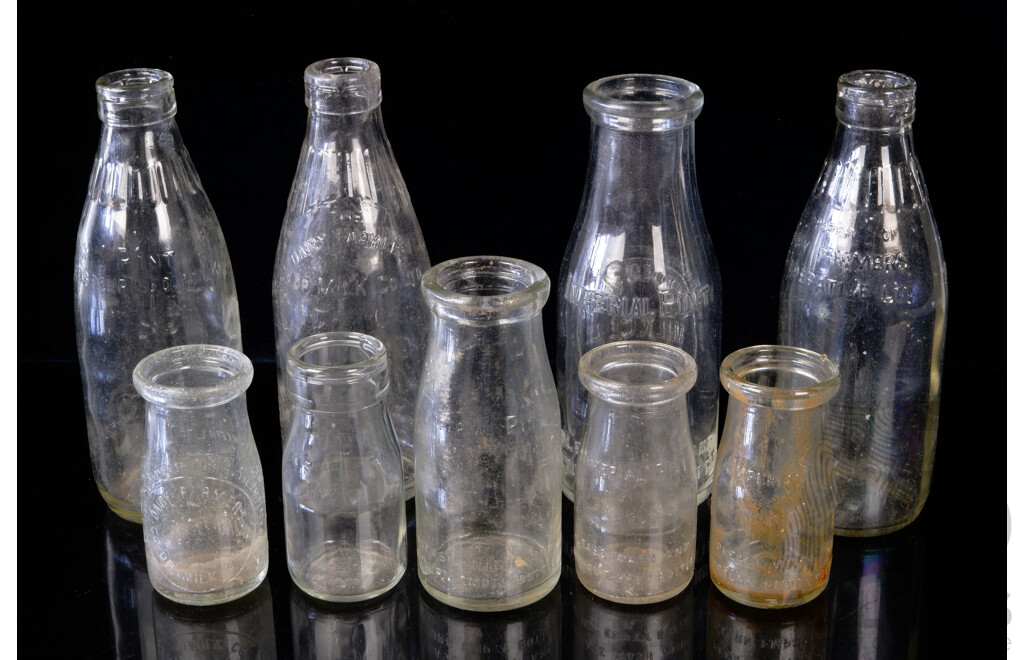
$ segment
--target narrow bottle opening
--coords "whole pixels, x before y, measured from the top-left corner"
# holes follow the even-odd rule
[[[366,112],[378,106],[381,101],[380,68],[376,63],[362,58],[346,57],[325,59],[309,65],[304,72],[304,79],[306,87],[306,103],[311,111],[326,114],[352,114]]]
[[[764,345],[742,349],[731,354],[724,359],[720,368],[720,380],[730,395],[753,404],[785,409],[799,409],[815,407],[829,400],[837,391],[839,383],[839,371],[835,364],[825,356],[808,350],[794,347]]]
[[[597,396],[615,403],[638,405],[647,405],[671,401],[683,395],[691,389],[696,380],[697,370],[695,362],[691,356],[677,347],[658,342],[632,340],[615,342],[594,348],[581,358],[578,369],[579,378],[588,391]]]
[[[493,256],[479,256],[451,260],[433,267],[424,276],[421,287],[428,304],[436,315],[447,320],[472,324],[498,324],[523,320],[539,313],[549,295],[550,283],[546,273],[540,268],[530,263],[512,258]]]
[[[838,80],[836,110],[838,118],[845,123],[856,127],[882,129],[902,128],[913,121],[915,109],[916,81],[909,76],[894,71],[869,69],[844,73]]]
[[[584,106],[595,123],[621,130],[654,131],[678,130],[693,122],[703,106],[703,93],[699,86],[684,79],[654,74],[625,74],[599,79],[586,87],[583,96]]]
[[[174,94],[174,80],[170,73],[159,69],[137,68],[117,71],[104,75],[96,81],[99,117],[105,123],[118,126],[141,126],[159,122],[174,116],[176,112],[176,102]]]
[[[161,350],[141,360],[132,374],[135,388],[146,401],[171,407],[206,407],[220,405],[244,393],[253,378],[253,368],[249,359],[241,353],[228,347],[209,345],[184,345]]]

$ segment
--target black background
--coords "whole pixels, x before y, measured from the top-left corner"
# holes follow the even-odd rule
[[[97,8],[87,15],[23,16],[19,22],[18,85],[18,597],[19,652],[27,657],[113,657],[114,632],[104,559],[105,507],[91,479],[74,333],[72,276],[75,237],[100,132],[93,85],[103,73],[135,66],[163,68],[174,74],[180,130],[224,231],[238,288],[245,351],[258,366],[248,401],[271,497],[272,566],[279,658],[288,656],[288,582],[281,548],[272,545],[281,528],[277,463],[281,455],[273,394],[271,276],[280,226],[305,129],[302,72],[310,62],[333,56],[372,58],[382,67],[383,122],[412,197],[432,262],[473,254],[500,254],[527,259],[556,277],[580,202],[588,157],[589,123],[581,102],[582,88],[601,76],[642,71],[680,76],[701,85],[706,103],[696,123],[696,167],[703,209],[723,277],[723,353],[775,339],[779,287],[788,243],[833,138],[835,78],[856,68],[889,68],[909,74],[919,82],[914,137],[949,267],[950,302],[938,451],[931,497],[917,526],[926,546],[916,647],[923,658],[943,649],[976,648],[983,657],[999,652],[998,527],[998,503],[988,479],[1006,431],[999,391],[1004,378],[1005,276],[1002,239],[1006,214],[1006,32],[1004,5],[901,2],[851,9],[748,10],[732,6],[696,11],[677,2],[670,12],[627,3],[554,22],[551,7],[457,11],[410,3],[357,8],[339,4],[277,3],[273,11],[231,9],[216,17],[181,6]],[[554,302],[544,309],[545,329],[553,352]]]

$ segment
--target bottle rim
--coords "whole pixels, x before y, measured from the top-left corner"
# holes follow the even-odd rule
[[[312,112],[340,115],[364,113],[378,106],[381,102],[380,66],[368,59],[355,57],[340,57],[320,60],[307,66],[304,72],[304,81],[306,88],[306,104]]]
[[[882,69],[863,69],[845,73],[837,80],[837,90],[840,97],[862,106],[890,107],[903,105],[915,98],[917,83],[912,77],[898,72]]]
[[[704,94],[698,85],[682,78],[658,74],[631,73],[603,77],[589,84],[583,91],[583,103],[592,120],[600,124],[625,130],[660,131],[681,128],[693,122],[703,106]]]
[[[681,349],[661,342],[640,340],[624,340],[598,346],[583,355],[578,366],[578,374],[581,382],[589,392],[601,398],[617,403],[636,405],[648,405],[672,401],[687,393],[694,385],[697,375],[697,367],[693,357]]]
[[[778,345],[758,345],[737,350],[726,357],[720,367],[720,381],[731,396],[752,404],[791,410],[812,408],[827,402],[838,390],[840,377],[839,368],[826,356],[807,349]],[[802,381],[799,385],[788,387],[776,386],[762,382],[777,380],[780,375]]]
[[[174,79],[169,72],[154,68],[130,68],[116,71],[106,74],[98,79],[95,84],[97,96],[101,101],[123,105],[143,104],[164,98],[173,93]]]
[[[191,344],[171,347],[156,352],[142,359],[133,371],[133,382],[138,393],[148,402],[174,408],[200,408],[221,405],[243,394],[252,382],[253,368],[251,361],[241,352],[225,346],[201,344]],[[172,376],[212,382],[192,385],[168,384],[165,379]]]
[[[433,266],[422,276],[421,290],[432,312],[442,319],[470,325],[488,325],[512,323],[531,318],[540,312],[549,295],[550,281],[545,271],[538,266],[522,260],[508,257],[484,255],[452,259]]]
[[[312,385],[329,384],[352,384],[366,381],[386,371],[388,367],[388,352],[382,341],[368,334],[350,331],[339,331],[312,335],[299,340],[290,347],[286,354],[288,374],[293,378],[299,378]],[[338,355],[338,352],[330,352],[329,349],[348,349],[358,357],[351,360],[324,364],[322,360],[313,360],[312,355]],[[383,389],[387,389],[387,383]]]

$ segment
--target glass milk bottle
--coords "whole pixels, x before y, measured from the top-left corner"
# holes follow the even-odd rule
[[[334,331],[356,331],[379,338],[387,348],[391,360],[389,406],[404,461],[406,499],[414,494],[412,436],[414,407],[430,316],[419,293],[420,278],[431,265],[407,189],[384,129],[381,111],[381,71],[375,62],[358,58],[335,58],[314,62],[305,69],[306,103],[309,108],[307,129],[282,226],[274,268],[273,295],[282,435],[287,434],[292,406],[286,391],[287,350],[298,340],[311,335]]]
[[[477,611],[509,610],[537,601],[556,586],[561,566],[560,426],[557,397],[544,343],[541,312],[551,287],[546,272],[531,263],[504,257],[481,256],[456,259],[434,266],[424,275],[422,289],[433,317],[416,414],[416,535],[419,579],[429,594],[450,606]]]
[[[831,405],[826,435],[836,461],[836,534],[869,537],[901,528],[917,518],[927,499],[935,456],[947,299],[946,270],[939,238],[910,130],[915,114],[916,82],[906,75],[890,71],[864,70],[845,74],[839,78],[836,111],[839,121],[832,148],[798,225],[788,254],[782,287],[778,341],[824,353],[840,367],[840,388]]]
[[[184,344],[217,344],[241,350],[241,332],[236,290],[226,245],[219,223],[184,145],[174,118],[177,111],[172,75],[159,69],[127,69],[102,76],[96,84],[102,131],[78,234],[75,262],[75,317],[93,474],[102,497],[117,515],[140,523],[140,471],[145,435],[145,404],[132,385],[132,371],[143,357],[166,347]]]
[[[340,332],[314,335],[298,342],[287,352],[287,389],[294,408],[283,460],[283,502],[288,568],[295,583],[305,592],[317,598],[341,603],[373,598],[393,588],[405,574],[407,558],[405,504],[400,448],[387,409],[389,386],[388,354],[381,340],[360,333]]]
[[[694,122],[703,105],[703,93],[695,83],[666,75],[628,74],[599,79],[585,88],[582,101],[592,121],[590,159],[581,208],[561,266],[557,302],[558,336],[556,366],[565,435],[563,491],[570,500],[574,497],[573,476],[587,410],[587,392],[575,375],[580,357],[596,346],[620,340],[650,340],[674,345],[691,355],[697,364],[697,381],[687,396],[687,408],[698,473],[698,503],[709,496],[717,442],[719,385],[716,378],[721,344],[721,279],[699,199],[695,169]]]
[[[142,465],[143,529],[149,575],[155,589],[166,598],[188,605],[212,605],[235,600],[255,589],[263,581],[268,569],[266,502],[262,468],[247,414],[245,392],[253,377],[253,365],[243,353],[224,347],[208,345],[186,345],[162,350],[142,360],[133,373],[136,388],[146,401],[146,449]]]
[[[696,367],[692,358],[680,349],[659,342],[625,341],[602,345],[585,354],[579,364],[579,378],[590,394],[582,445],[576,467],[574,543],[575,570],[579,580],[589,591],[607,600],[628,604],[647,604],[667,600],[684,590],[693,577],[697,529],[696,470],[686,411],[686,394],[696,380]]]

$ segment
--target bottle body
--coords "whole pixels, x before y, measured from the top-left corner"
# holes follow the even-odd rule
[[[142,487],[143,527],[149,575],[155,589],[167,598],[188,605],[212,605],[235,600],[255,589],[268,573],[266,501],[262,469],[248,417],[244,393],[252,379],[252,365],[244,355],[230,348],[208,345],[185,345],[162,350],[140,361],[134,372],[134,382],[141,396],[146,399],[146,450],[142,464]]]
[[[875,535],[901,528],[916,518],[927,499],[935,453],[947,296],[946,273],[938,234],[913,146],[910,124],[913,118],[914,82],[898,73],[854,72],[841,78],[837,110],[840,120],[833,148],[801,218],[788,255],[781,295],[779,341],[827,354],[840,367],[841,387],[831,404],[826,435],[835,457],[837,494],[836,533],[846,535]]]
[[[579,375],[589,394],[588,412],[576,472],[574,543],[575,571],[580,582],[591,592],[615,603],[646,604],[667,600],[684,590],[693,577],[697,528],[696,469],[684,396],[696,379],[696,364],[684,351],[656,342],[626,341],[603,345],[587,353],[580,362]]]
[[[78,234],[75,268],[76,325],[92,467],[98,488],[111,509],[128,520],[141,521],[139,487],[145,431],[145,404],[132,385],[132,371],[142,358],[165,347],[193,343],[218,344],[241,350],[241,333],[236,290],[226,244],[216,217],[186,151],[173,118],[176,109],[171,75],[157,70],[127,70],[106,75],[97,82],[103,130]]]
[[[839,377],[836,366],[821,355],[802,349],[780,346],[755,346],[734,352],[724,360],[720,370],[722,382],[730,396],[716,469],[711,511],[709,566],[712,580],[721,592],[740,603],[761,608],[792,607],[814,599],[826,587],[831,563],[834,513],[831,456],[822,436],[824,405],[835,392]]]
[[[359,333],[341,332],[310,336],[296,343],[288,353],[288,392],[295,407],[283,459],[283,496],[288,564],[293,580],[305,592],[317,598],[341,603],[370,599],[393,588],[405,573],[407,559],[405,505],[401,455],[385,402],[389,387],[387,351],[379,340]]]
[[[522,606],[540,599],[556,585],[561,567],[560,429],[557,396],[545,351],[540,312],[551,286],[543,270],[523,261],[499,257],[469,257],[438,264],[423,277],[423,290],[433,316],[416,414],[416,525],[418,570],[421,582],[430,594],[449,605],[477,611],[499,611]]]
[[[391,388],[389,410],[401,445],[406,474],[406,498],[413,496],[412,451],[413,415],[429,316],[418,289],[421,277],[430,264],[409,195],[385,133],[381,115],[379,67],[366,59],[340,58],[310,64],[305,73],[309,121],[280,236],[274,270],[273,293],[282,433],[285,438],[290,427],[291,404],[286,393],[286,351],[302,337],[333,331],[352,331],[372,335],[384,342],[391,359]]]
[[[615,76],[593,82],[584,93],[584,104],[592,120],[590,164],[581,208],[561,268],[557,302],[558,334],[556,365],[565,434],[563,491],[571,500],[574,496],[573,477],[587,409],[587,392],[575,376],[580,357],[598,345],[623,340],[651,340],[675,346],[692,355],[697,364],[697,381],[686,397],[690,429],[698,471],[698,502],[707,497],[714,467],[717,438],[719,384],[716,378],[721,342],[721,280],[700,204],[695,175],[693,123],[704,100],[699,87],[682,79],[659,76]]]

